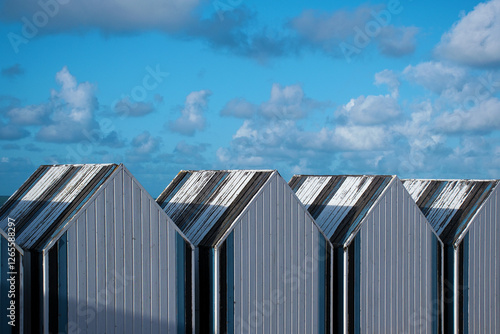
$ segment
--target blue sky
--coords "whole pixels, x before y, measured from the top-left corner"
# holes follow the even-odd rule
[[[463,1],[444,2],[407,0],[371,2],[279,1],[217,0],[213,1],[181,0],[106,1],[90,0],[0,0],[0,194],[11,195],[40,164],[123,162],[154,197],[183,169],[277,169],[287,180],[294,174],[396,174],[403,178],[500,178],[500,0],[485,2]]]

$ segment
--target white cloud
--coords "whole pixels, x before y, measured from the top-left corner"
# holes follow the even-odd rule
[[[18,108],[14,108],[6,112],[6,116],[10,119],[12,123],[20,125],[40,125],[47,124],[50,120],[49,116],[51,112],[50,106],[46,104],[40,105],[31,105],[24,107]]]
[[[416,36],[419,31],[419,29],[415,27],[402,27],[389,26],[382,28],[377,39],[378,43],[378,47],[381,53],[388,56],[395,57],[400,57],[414,52],[416,47]]]
[[[382,149],[390,142],[391,134],[387,127],[379,126],[366,126],[349,125],[345,126],[337,126],[333,128],[323,128],[316,132],[303,132],[299,134],[299,139],[298,143],[304,148],[329,152],[354,151],[365,151],[378,150]]]
[[[453,26],[451,30],[443,35],[441,41],[436,48],[437,54],[443,57],[466,65],[483,67],[500,66],[500,0],[493,0],[488,2],[478,4],[473,10],[463,17]]]
[[[409,65],[404,69],[403,73],[408,81],[417,83],[427,89],[439,94],[445,90],[452,88],[459,89],[464,84],[467,77],[466,71],[462,68],[455,66],[446,65],[441,62],[430,61],[428,62],[421,63],[415,66]]]
[[[191,92],[186,98],[184,107],[181,111],[181,116],[174,121],[169,123],[169,128],[173,131],[185,135],[190,136],[194,135],[196,131],[200,131],[204,129],[206,125],[206,118],[204,114],[208,103],[208,99],[211,94],[211,92],[207,90],[200,90],[202,91]]]
[[[355,55],[371,44],[376,45],[382,54],[392,57],[400,57],[414,52],[416,43],[415,37],[419,29],[415,27],[395,26],[391,24],[392,18],[401,12],[402,6],[391,6],[390,10],[379,5],[363,5],[358,7],[353,11],[339,10],[331,13],[314,10],[307,10],[291,20],[289,25],[298,35],[302,42],[313,48],[318,48],[331,56],[347,56],[352,50]]]
[[[271,89],[271,93],[270,100],[260,105],[260,111],[263,116],[269,119],[298,119],[306,117],[309,111],[320,106],[320,104],[306,97],[302,89],[299,85],[293,85],[282,87],[278,84],[274,83]]]
[[[450,113],[444,113],[437,118],[436,123],[436,128],[446,133],[466,132],[468,131],[485,133],[494,130],[500,130],[500,100],[494,97],[482,101],[468,110],[458,109]]]
[[[221,111],[221,115],[228,116],[230,115],[235,117],[248,119],[256,116],[263,117],[268,120],[293,120],[307,117],[313,110],[326,107],[330,103],[320,102],[306,97],[301,86],[297,85],[282,86],[276,83],[273,83],[269,100],[264,102],[257,106],[241,98],[230,100]]]
[[[377,126],[340,126],[334,129],[334,141],[338,144],[336,145],[344,150],[379,150],[384,148],[390,140],[390,134],[385,127]]]
[[[399,95],[399,90],[400,82],[396,73],[391,70],[386,69],[384,70],[379,72],[375,74],[375,84],[378,85],[386,84],[388,87],[392,97],[396,99]]]
[[[75,77],[71,75],[66,66],[56,74],[56,81],[61,87],[60,91],[52,90],[50,103],[44,106],[51,109],[50,120],[47,124],[43,126],[37,134],[37,138],[42,141],[55,142],[74,142],[86,139],[85,132],[90,132],[98,127],[97,123],[94,119],[94,113],[98,106],[97,100],[94,94],[95,86],[87,82],[78,84]]]
[[[226,103],[226,104],[223,108],[220,113],[223,116],[231,116],[239,118],[251,118],[255,114],[256,110],[256,106],[241,98],[235,98]]]
[[[154,137],[147,131],[145,131],[133,138],[131,145],[133,149],[133,153],[137,155],[149,155],[156,152],[159,148],[161,143],[161,137]]]
[[[381,95],[377,96],[370,95],[366,97],[361,96],[355,99],[351,99],[349,103],[348,103],[338,110],[337,115],[346,117],[351,122],[360,125],[368,125],[381,124],[392,121],[399,116],[401,112],[399,104],[393,97]]]
[[[309,9],[304,11],[297,17],[291,20],[290,24],[302,37],[313,43],[319,43],[319,44],[342,40],[351,37],[355,34],[355,27],[363,26],[372,18],[370,14],[375,10],[380,10],[381,6],[368,6],[364,5],[359,7],[354,11],[339,10],[331,13],[323,12]]]

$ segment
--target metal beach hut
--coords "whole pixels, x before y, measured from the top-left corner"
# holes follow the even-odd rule
[[[332,250],[332,279],[328,284],[332,331],[338,333],[431,333],[442,332],[439,317],[441,310],[441,260],[442,244],[413,200],[396,176],[320,176],[296,175],[288,183],[329,239]]]
[[[15,221],[15,242],[24,254],[22,261],[23,272],[22,287],[25,308],[18,311],[24,315],[24,332],[57,333],[61,332],[76,333],[174,333],[188,331],[191,326],[190,309],[183,306],[190,304],[190,291],[185,291],[185,282],[189,272],[184,265],[184,255],[190,252],[191,247],[177,227],[164,213],[154,200],[123,165],[105,164],[40,166],[0,209],[0,228],[7,234],[9,221]],[[7,296],[2,285],[1,298]],[[5,259],[2,252],[2,265]]]
[[[498,242],[500,238],[500,189],[499,180],[404,180],[404,184],[445,245],[444,270],[445,332],[450,333],[500,333],[500,246]]]
[[[315,224],[312,218],[277,171],[226,170],[222,171],[181,171],[157,199],[160,205],[196,247],[194,253],[195,273],[193,283],[193,292],[197,297],[197,333],[324,333],[326,329],[325,293],[326,267],[326,239]]]

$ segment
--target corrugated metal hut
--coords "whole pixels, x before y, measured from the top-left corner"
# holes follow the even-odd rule
[[[404,184],[445,245],[445,299],[445,332],[450,333],[500,333],[500,210],[500,189],[499,180],[404,180]]]
[[[327,326],[325,304],[325,283],[328,273],[326,266],[327,245],[325,238],[303,206],[277,171],[181,171],[156,200],[196,247],[194,256],[195,270],[193,289],[198,299],[197,332],[205,333],[324,333]]]
[[[332,279],[329,284],[333,331],[337,333],[431,333],[441,332],[439,317],[441,306],[440,286],[442,245],[433,230],[400,181],[396,176],[319,176],[297,175],[290,180],[289,184],[329,239],[332,249]]]
[[[70,165],[40,166],[0,209],[0,228],[7,234],[9,221],[15,221],[16,243],[24,253],[22,264],[24,275],[21,283],[24,296],[24,327],[24,332],[61,333],[173,333],[189,331],[191,324],[190,310],[183,307],[191,302],[190,291],[184,289],[186,277],[190,278],[190,270],[184,266],[184,255],[191,252],[191,247],[174,223],[170,220],[153,199],[123,165],[108,164],[88,165]],[[2,286],[1,300],[7,295]],[[6,261],[2,253],[2,264]]]

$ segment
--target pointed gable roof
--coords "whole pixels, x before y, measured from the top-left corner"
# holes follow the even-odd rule
[[[342,245],[356,229],[380,195],[387,187],[393,177],[389,176],[344,176],[340,175],[334,176],[296,175],[289,182],[290,186],[307,209],[330,241],[335,245]]]
[[[466,229],[475,214],[499,182],[498,180],[441,180],[409,179],[407,180],[402,180],[404,185],[442,241],[448,244],[454,243]]]
[[[0,209],[0,227],[3,231],[7,231],[8,218],[15,219],[16,243],[22,248],[28,250],[42,250],[59,229],[77,213],[79,209],[119,166],[115,164],[87,164],[83,165],[41,165],[9,199]]]
[[[195,246],[214,246],[230,227],[232,223],[249,204],[270,177],[275,171],[237,170],[208,170],[204,171],[181,171],[160,195],[156,200],[166,213],[175,223]]]

